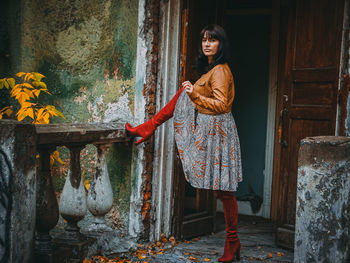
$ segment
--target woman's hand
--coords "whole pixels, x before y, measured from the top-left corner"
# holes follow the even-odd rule
[[[193,86],[190,81],[186,81],[181,84],[181,86],[186,89],[184,90],[188,93],[192,93],[193,89]]]

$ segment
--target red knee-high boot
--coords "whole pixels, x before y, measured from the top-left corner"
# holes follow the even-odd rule
[[[173,112],[174,112],[177,100],[184,88],[181,88],[174,96],[167,105],[166,105],[152,118],[146,122],[142,124],[135,127],[133,127],[128,123],[126,123],[125,127],[128,133],[132,136],[139,137],[143,137],[134,144],[138,144],[142,142],[143,142],[152,136],[157,127],[167,120],[173,116]]]
[[[226,228],[226,235],[224,253],[222,257],[217,260],[220,262],[232,262],[235,258],[240,261],[240,250],[241,246],[240,241],[237,234],[238,212],[238,208],[236,199],[234,193],[230,192],[220,191],[218,197],[222,201],[224,209],[224,213]]]

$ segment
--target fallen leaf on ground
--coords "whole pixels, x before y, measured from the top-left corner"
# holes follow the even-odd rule
[[[272,258],[273,257],[272,253],[268,253],[267,256],[267,258]]]
[[[204,261],[207,262],[211,261],[212,260],[208,258],[204,258]]]
[[[173,246],[176,244],[176,240],[175,237],[171,236],[169,239],[169,240]]]
[[[284,253],[282,252],[276,252],[277,256],[280,257],[284,255]]]

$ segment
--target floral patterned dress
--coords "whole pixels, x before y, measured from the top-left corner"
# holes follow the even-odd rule
[[[174,118],[175,138],[180,158],[181,159],[186,180],[195,188],[206,189],[229,191],[236,191],[238,183],[242,181],[242,174],[240,145],[235,122],[231,112],[216,115],[212,115],[200,113],[196,114],[195,107],[186,92],[182,92],[175,107]]]

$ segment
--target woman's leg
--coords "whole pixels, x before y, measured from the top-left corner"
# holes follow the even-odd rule
[[[232,262],[235,258],[240,261],[240,250],[241,246],[240,241],[237,234],[238,214],[238,210],[237,201],[233,192],[221,191],[216,191],[217,197],[222,201],[224,209],[225,225],[226,235],[224,253],[222,257],[217,260],[220,262]]]
[[[181,88],[174,96],[167,105],[166,105],[152,118],[146,122],[142,124],[135,127],[133,127],[128,123],[126,123],[125,127],[128,133],[132,136],[142,137],[141,139],[136,142],[136,144],[138,144],[146,140],[150,137],[151,137],[157,127],[167,120],[172,117],[174,112],[177,100],[184,88]]]

